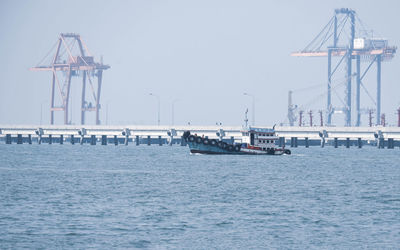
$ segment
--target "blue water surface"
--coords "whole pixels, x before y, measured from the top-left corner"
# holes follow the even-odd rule
[[[136,146],[44,145],[10,145],[0,144],[0,248],[84,248],[134,248],[233,249],[288,248],[295,249],[318,248],[352,248],[391,249],[400,247],[400,149],[354,148],[295,148],[291,156],[256,156],[190,155],[187,147],[173,146]]]

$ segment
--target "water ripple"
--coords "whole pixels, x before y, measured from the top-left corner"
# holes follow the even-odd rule
[[[187,148],[177,146],[171,147],[122,147],[75,145],[0,145],[0,244],[1,248],[117,248],[185,248],[189,249],[228,248],[262,249],[267,248],[398,248],[400,235],[400,167],[397,150],[377,150],[373,148],[354,149],[330,148],[294,149],[293,155],[282,157],[248,156],[202,156],[188,154]]]

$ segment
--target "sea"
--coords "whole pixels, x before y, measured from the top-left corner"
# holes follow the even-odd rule
[[[400,149],[378,149],[374,147],[355,148],[311,147],[292,148],[292,155],[277,156],[191,155],[188,148],[176,145],[170,146],[123,146],[35,144],[11,145],[0,144],[0,249],[129,249],[141,248],[150,249],[400,249]]]

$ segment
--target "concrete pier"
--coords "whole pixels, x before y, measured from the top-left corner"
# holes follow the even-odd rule
[[[178,142],[182,145],[187,145],[182,138],[183,133],[188,130],[193,134],[203,135],[211,139],[221,139],[229,143],[235,142],[239,144],[242,140],[243,127],[215,126],[89,126],[81,126],[65,125],[61,126],[15,125],[0,125],[0,143],[4,142],[5,144],[30,142],[31,141],[41,144],[42,140],[51,144],[53,141],[62,143],[65,136],[69,139],[71,144],[78,142],[81,144],[90,144],[95,145],[96,141],[100,138],[103,145],[107,140],[107,144],[113,140],[114,144],[123,144],[127,145],[134,138],[136,145],[145,144],[150,145],[154,144],[158,145],[168,143],[171,145]],[[290,138],[289,142],[291,147],[295,148],[299,145],[307,147],[318,146],[332,146],[337,147],[342,144],[349,148],[352,143],[360,148],[370,145],[374,145],[380,148],[393,148],[398,146],[400,141],[400,127],[315,127],[293,127],[275,126],[276,136],[281,138],[275,142],[282,147],[286,142],[285,138]],[[102,138],[106,135],[106,141]]]

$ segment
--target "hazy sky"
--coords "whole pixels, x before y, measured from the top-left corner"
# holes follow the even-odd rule
[[[49,124],[51,72],[33,72],[28,70],[42,59],[57,40],[60,33],[78,32],[98,61],[102,54],[105,63],[112,67],[103,74],[101,122],[106,124],[106,109],[108,105],[108,124],[157,124],[157,102],[150,92],[160,95],[161,105],[161,124],[171,124],[171,106],[175,98],[175,124],[214,125],[217,121],[227,125],[243,125],[244,110],[249,107],[251,116],[251,98],[242,94],[247,91],[255,96],[256,110],[256,124],[261,125],[271,125],[286,121],[288,91],[316,85],[322,85],[307,91],[294,91],[294,102],[316,112],[326,107],[326,96],[319,98],[326,90],[327,58],[298,58],[289,56],[291,52],[303,49],[333,16],[334,9],[345,7],[354,9],[369,29],[373,29],[375,36],[388,38],[391,45],[400,45],[400,1],[351,1],[230,1],[77,1],[73,0],[63,1],[27,1],[1,0],[0,8],[0,124],[40,124],[41,105],[43,112],[43,123]],[[395,113],[400,104],[400,58],[396,57],[391,61],[382,64],[382,111],[391,125],[397,122]],[[79,109],[81,82],[74,79],[72,86],[72,123],[80,124]],[[363,82],[372,96],[376,99],[376,67],[373,66]],[[335,106],[342,106],[337,96],[344,98],[344,88],[337,88],[333,101]],[[373,107],[373,103],[363,91],[362,107]],[[56,112],[56,124],[63,124],[63,112]],[[344,115],[337,115],[333,121],[339,125],[343,123]],[[88,123],[94,124],[94,113],[87,117]],[[343,72],[336,77],[340,83]],[[366,115],[362,122],[366,126]]]

